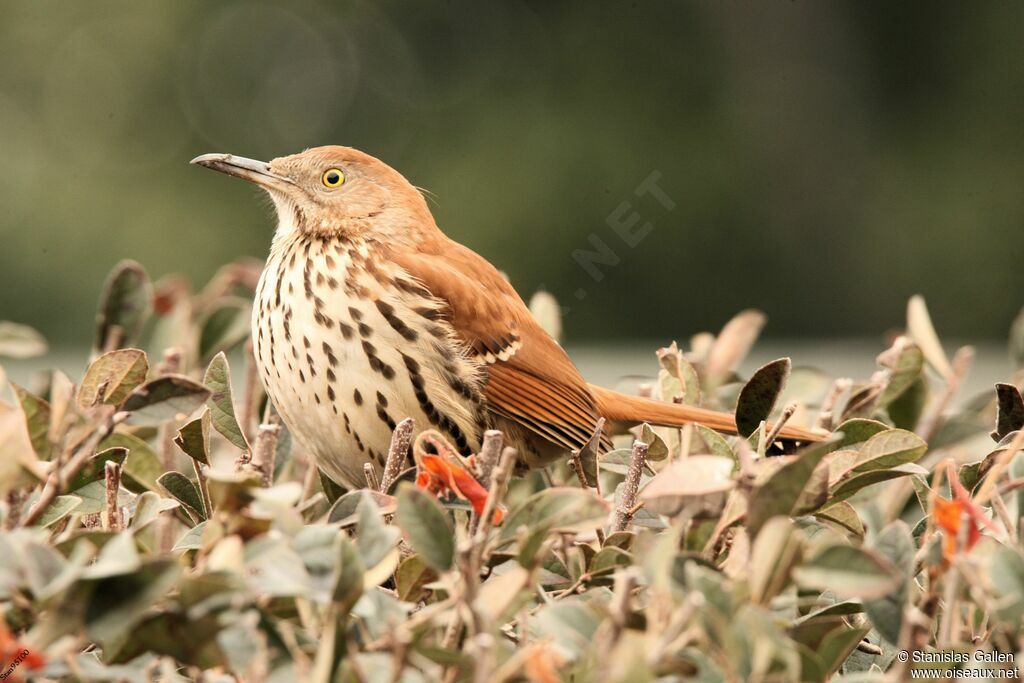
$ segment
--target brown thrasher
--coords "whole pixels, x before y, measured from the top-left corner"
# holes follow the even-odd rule
[[[440,232],[422,195],[402,175],[378,159],[354,149],[327,145],[266,163],[226,154],[204,154],[191,162],[253,182],[267,191],[276,207],[279,222],[255,298],[252,321],[255,357],[266,391],[294,436],[332,479],[350,487],[361,486],[366,461],[381,469],[396,422],[411,415],[419,428],[438,428],[465,454],[478,450],[485,428],[501,429],[525,466],[541,466],[590,441],[601,416],[612,424],[678,426],[695,421],[721,431],[736,431],[733,415],[631,396],[586,383],[561,346],[542,329],[514,289],[488,261]],[[808,430],[785,427],[781,438],[809,441],[821,438]]]

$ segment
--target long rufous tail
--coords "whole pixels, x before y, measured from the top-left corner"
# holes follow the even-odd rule
[[[698,423],[715,430],[733,434],[737,433],[735,417],[731,414],[685,405],[668,403],[642,397],[632,396],[591,384],[589,386],[596,400],[599,413],[611,423],[626,423],[629,427],[645,422],[658,426],[677,427],[692,423]],[[825,435],[798,427],[784,426],[779,434],[779,438],[807,442],[822,441]],[[766,427],[771,430],[770,424]]]

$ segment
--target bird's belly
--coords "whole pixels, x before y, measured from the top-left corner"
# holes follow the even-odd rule
[[[276,258],[273,253],[258,286],[252,319],[255,357],[265,389],[300,447],[311,454],[329,477],[352,488],[364,485],[364,464],[370,462],[378,471],[383,467],[395,424],[408,416],[416,421],[417,429],[449,427],[475,447],[481,426],[481,409],[475,402],[439,389],[446,383],[429,343],[406,328],[394,316],[406,316],[398,302],[383,309],[376,302],[384,298],[395,303],[394,292],[384,287],[375,292],[366,272],[357,272],[348,255],[316,241],[308,248],[300,241]]]

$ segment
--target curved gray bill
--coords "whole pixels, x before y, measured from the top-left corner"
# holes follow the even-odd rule
[[[261,161],[233,155],[220,153],[212,153],[198,156],[191,160],[190,164],[199,165],[267,187],[272,187],[284,184],[293,184],[289,178],[273,173],[268,163]]]

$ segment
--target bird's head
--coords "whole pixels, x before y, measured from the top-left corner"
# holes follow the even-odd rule
[[[227,154],[207,154],[194,158],[191,163],[207,167],[254,183],[268,192],[277,210],[279,221],[279,234],[297,231],[325,235],[360,236],[414,244],[422,232],[437,229],[421,193],[398,172],[380,160],[356,149],[339,146],[324,146],[265,162]]]

